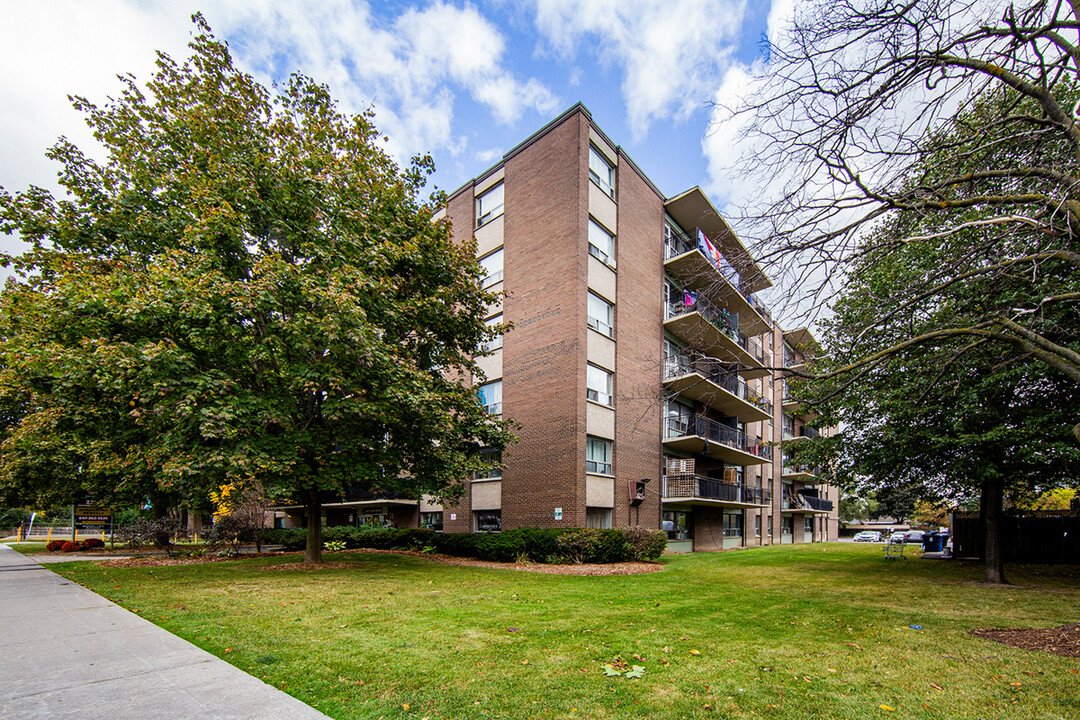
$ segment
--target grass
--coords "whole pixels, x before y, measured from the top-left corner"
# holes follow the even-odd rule
[[[439,565],[419,557],[349,552],[328,557],[356,565],[345,569],[263,571],[271,565],[297,562],[297,557],[250,559],[200,565],[120,569],[85,562],[50,566],[59,572],[337,718],[856,718],[1074,718],[1080,715],[1080,660],[1013,648],[968,636],[967,630],[982,627],[1048,627],[1080,621],[1078,568],[1010,566],[1014,587],[986,587],[978,565],[913,559],[886,561],[879,546],[817,545],[771,547],[739,552],[666,557],[662,573],[638,576],[582,577]],[[647,669],[642,679],[604,676],[602,665],[621,661]]]

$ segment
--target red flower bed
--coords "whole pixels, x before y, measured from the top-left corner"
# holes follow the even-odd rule
[[[46,545],[46,549],[51,552],[57,551],[61,549],[64,544],[70,541],[60,540],[54,540],[56,541],[51,541]]]
[[[73,552],[81,550],[82,546],[80,542],[75,542],[67,541],[62,544],[61,548],[60,548],[62,552]]]
[[[101,539],[97,538],[89,538],[82,541],[82,549],[86,550],[91,549],[97,548],[101,548],[105,547],[105,543]]]

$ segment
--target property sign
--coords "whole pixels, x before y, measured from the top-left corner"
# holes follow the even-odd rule
[[[75,528],[80,529],[102,529],[110,525],[112,520],[112,511],[109,507],[86,505],[80,505],[75,507],[74,512]]]

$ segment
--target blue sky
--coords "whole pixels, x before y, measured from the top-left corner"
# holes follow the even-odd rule
[[[42,154],[62,133],[84,148],[92,142],[79,116],[67,106],[66,95],[75,92],[100,103],[119,87],[114,75],[128,71],[145,80],[152,72],[155,49],[186,57],[192,11],[201,10],[218,36],[228,40],[237,65],[269,83],[297,70],[328,84],[344,110],[358,111],[372,105],[394,155],[402,160],[417,152],[432,152],[437,165],[436,185],[450,191],[493,164],[500,155],[580,99],[590,108],[597,122],[669,196],[701,184],[722,207],[733,184],[723,166],[738,152],[731,134],[708,137],[711,125],[710,102],[734,91],[749,65],[760,58],[762,38],[769,24],[790,15],[791,0],[499,0],[457,1],[324,0],[320,2],[275,2],[271,0],[54,0],[32,3],[6,2],[0,61],[8,71],[0,82],[0,185],[13,192],[33,183],[53,187],[56,169]]]

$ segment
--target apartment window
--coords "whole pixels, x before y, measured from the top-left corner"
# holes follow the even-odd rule
[[[588,327],[610,338],[613,338],[613,305],[594,293],[588,292]]]
[[[484,510],[480,511],[474,511],[474,532],[501,532],[501,510]]]
[[[793,416],[784,413],[782,420],[782,429],[784,438],[790,438],[795,436],[794,427],[794,420]]]
[[[611,267],[615,267],[614,250],[614,236],[590,218],[588,230],[589,248],[589,253]]]
[[[668,400],[666,411],[666,437],[671,438],[678,437],[691,434],[691,429],[693,413],[692,407],[682,403],[672,400]]]
[[[477,471],[474,475],[475,480],[500,479],[502,476],[502,456],[501,451],[486,449],[482,451],[487,467],[483,470]]]
[[[499,183],[481,195],[476,200],[476,226],[478,227],[503,214],[504,204],[504,183]]]
[[[591,364],[587,364],[587,398],[595,402],[608,406],[612,406],[612,386],[613,378],[612,373]]]
[[[586,507],[586,527],[596,529],[610,529],[612,526],[612,510],[609,508]]]
[[[610,441],[592,437],[588,437],[586,448],[586,472],[591,473],[607,475],[612,475],[612,444]]]
[[[664,377],[667,378],[680,376],[694,372],[689,353],[684,349],[670,340],[664,339]]]
[[[793,535],[794,519],[792,515],[782,515],[781,520],[781,535],[789,536]]]
[[[755,514],[754,517],[755,537],[760,539],[761,535],[761,526],[762,516],[759,514]]]
[[[677,511],[664,511],[662,518],[662,528],[667,534],[669,540],[692,540],[692,516],[689,512]]]
[[[610,162],[595,148],[590,145],[589,162],[589,173],[590,179],[603,189],[605,193],[611,197],[614,197],[614,168]]]
[[[725,512],[723,516],[723,533],[724,537],[742,537],[743,533],[743,513],[740,511],[734,511],[732,512]]]
[[[480,351],[489,352],[502,348],[502,334],[500,333],[493,338],[485,342],[480,344]],[[503,315],[499,314],[485,321],[485,327],[492,328],[497,325],[501,324]]]
[[[492,382],[482,385],[478,389],[481,404],[488,413],[497,415],[502,413],[502,380]]]
[[[503,250],[500,249],[480,259],[479,263],[481,270],[481,284],[482,288],[488,288],[502,281],[503,279]]]
[[[809,515],[804,518],[804,532],[808,539],[813,537],[813,526],[814,520],[813,516]]]
[[[443,513],[441,512],[420,512],[420,527],[423,528],[436,531],[443,531]]]

